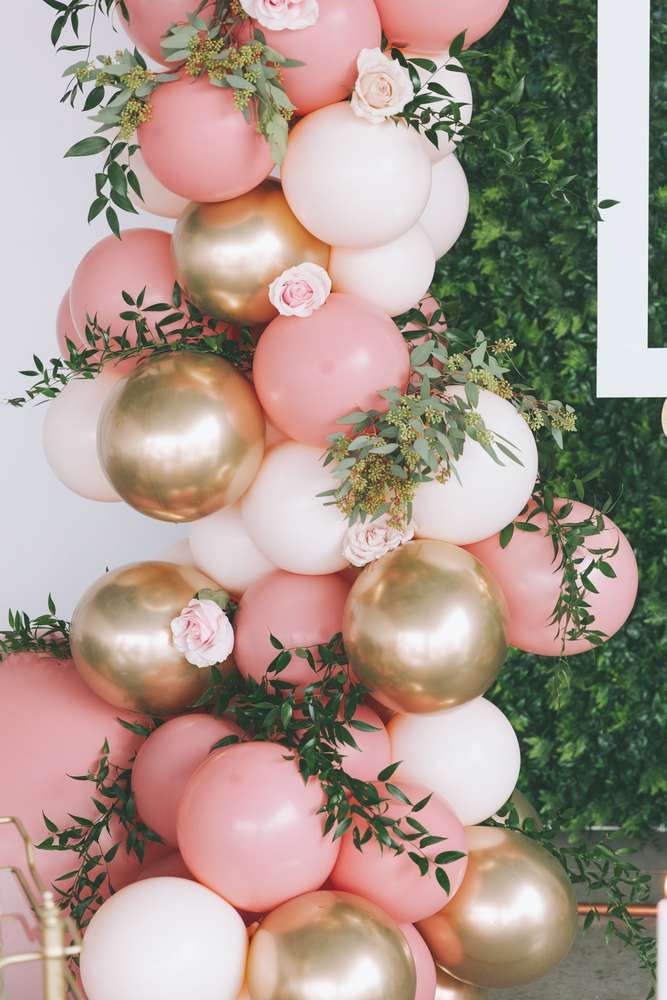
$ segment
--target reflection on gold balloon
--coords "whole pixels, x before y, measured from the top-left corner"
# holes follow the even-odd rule
[[[481,990],[474,986],[459,981],[450,976],[442,970],[438,968],[436,991],[434,1000],[482,1000],[486,995],[485,991]]]
[[[457,978],[480,987],[501,988],[521,985],[540,978],[565,957],[573,944],[577,928],[577,906],[572,886],[565,870],[542,846],[520,833],[488,827],[471,827],[466,830],[469,856],[467,873],[457,894],[441,912],[417,925],[438,965]]]
[[[124,567],[108,573],[94,584],[83,596],[74,612],[71,625],[71,643],[73,660],[84,682],[102,699],[119,708],[147,712],[157,715],[177,713],[192,705],[210,684],[210,670],[197,668],[186,661],[173,645],[170,623],[199,591],[206,588],[217,589],[217,585],[194,568],[159,562],[143,562]]]
[[[188,352],[159,355],[145,361],[126,379],[122,380],[111,395],[102,414],[98,429],[98,450],[102,466],[115,489],[128,504],[147,516],[169,522],[191,522],[234,503],[248,488],[259,469],[264,453],[264,418],[252,386],[225,360],[211,355]]]
[[[391,918],[373,904],[357,896],[345,893],[322,891],[298,897],[280,906],[265,918],[251,943],[248,966],[248,989],[252,1000],[414,1000],[416,985],[415,966],[407,941]]]
[[[219,203],[191,204],[178,221],[173,236],[173,250],[178,279],[190,300],[206,314],[231,322],[255,325],[268,323],[277,314],[268,297],[269,286],[284,270],[308,261],[328,268],[330,248],[310,234],[293,215],[284,197],[280,183],[274,180],[267,180],[251,191],[235,199]]]
[[[378,701],[397,712],[430,713],[455,707],[483,694],[493,682],[507,653],[505,601],[497,584],[478,560],[464,550],[443,541],[421,540],[404,545],[367,567],[351,589],[345,612],[343,633],[353,672]]]

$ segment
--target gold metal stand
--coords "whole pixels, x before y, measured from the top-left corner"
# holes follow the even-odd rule
[[[22,822],[14,817],[0,817],[0,825],[10,825],[14,827],[23,841],[28,875],[21,869],[13,866],[0,867],[0,873],[7,871],[13,876],[36,916],[40,928],[41,946],[39,951],[0,957],[0,975],[4,968],[12,965],[35,961],[43,962],[43,1000],[66,1000],[68,994],[76,1000],[84,1000],[70,969],[68,959],[81,953],[81,938],[78,930],[71,918],[64,913],[57,904],[53,893],[47,888],[36,867],[32,843]]]

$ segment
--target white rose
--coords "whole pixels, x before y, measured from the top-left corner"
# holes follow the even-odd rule
[[[397,61],[383,54],[380,49],[362,49],[357,60],[358,76],[351,102],[353,113],[376,124],[401,113],[414,96],[414,90],[408,70]]]
[[[383,516],[373,521],[357,522],[348,528],[343,546],[343,556],[354,566],[361,567],[376,560],[414,538],[415,530],[414,525],[410,524],[401,529],[390,526],[387,522],[387,517]]]
[[[240,0],[242,9],[263,27],[272,30],[279,31],[287,29],[292,30],[299,30],[312,26],[317,22],[319,15],[319,7],[318,0]]]
[[[271,302],[281,315],[305,318],[310,316],[326,302],[332,290],[332,281],[326,270],[318,264],[304,263],[288,269],[272,282],[269,289],[269,297]]]
[[[171,629],[174,645],[185,657],[188,662],[200,668],[206,668],[225,661],[234,649],[234,630],[228,618],[216,601],[193,599],[171,623]]]

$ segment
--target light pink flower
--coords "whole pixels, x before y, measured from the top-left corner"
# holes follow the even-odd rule
[[[362,49],[357,60],[358,76],[351,103],[354,114],[376,124],[399,114],[414,97],[414,88],[408,70],[397,61],[387,56],[379,49]]]
[[[234,631],[228,617],[217,603],[211,600],[193,599],[171,623],[171,629],[174,645],[185,657],[188,662],[200,668],[206,668],[225,661],[234,649]]]
[[[278,31],[287,29],[292,30],[300,30],[311,26],[317,22],[319,15],[319,7],[318,0],[240,0],[242,9],[252,18],[265,28]]]
[[[286,270],[270,285],[269,296],[271,302],[281,315],[304,318],[310,316],[326,302],[332,290],[332,281],[326,270],[319,265],[311,263],[305,263]]]
[[[414,538],[415,529],[413,524],[409,524],[403,530],[388,525],[386,515],[373,521],[368,520],[364,523],[356,522],[348,528],[343,545],[343,556],[354,566],[361,567],[376,560]]]

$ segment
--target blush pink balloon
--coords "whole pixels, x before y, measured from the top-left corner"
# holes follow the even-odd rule
[[[344,430],[337,420],[355,410],[387,409],[387,402],[377,392],[393,387],[405,388],[409,375],[409,351],[397,327],[387,315],[357,296],[333,293],[323,306],[307,318],[279,316],[267,327],[260,339],[255,355],[253,369],[255,387],[261,403],[272,422],[290,438],[306,444],[324,445],[329,435]]]
[[[343,611],[350,587],[338,575],[302,576],[278,570],[262,577],[247,590],[241,599],[235,622],[236,635],[234,656],[239,669],[243,675],[259,681],[265,676],[267,668],[278,652],[269,639],[272,633],[286,648],[311,647],[326,643],[342,629]],[[317,679],[307,660],[293,657],[292,662],[279,676],[279,680],[298,685],[305,685]]]
[[[375,731],[363,731],[351,726],[350,730],[358,746],[358,750],[348,747],[341,748],[340,752],[344,757],[342,768],[350,777],[363,781],[374,781],[380,772],[391,763],[391,748],[389,735],[381,718],[373,709],[364,704],[357,708],[352,721],[375,727]]]
[[[294,896],[319,889],[330,874],[338,855],[339,842],[333,843],[331,835],[323,837],[323,816],[318,813],[324,802],[324,793],[319,780],[312,778],[305,785],[294,760],[286,759],[286,748],[270,743],[246,743],[224,749],[213,755],[199,767],[186,786],[178,816],[178,838],[180,851],[187,866],[199,881],[221,895],[233,905],[252,912],[267,912]]]
[[[507,601],[509,614],[509,644],[524,651],[547,656],[561,656],[562,637],[557,634],[557,625],[550,623],[559,594],[562,576],[554,559],[552,540],[545,535],[546,517],[541,514],[531,520],[541,528],[540,532],[516,531],[506,549],[501,548],[498,535],[465,547],[485,564],[501,586]],[[633,551],[625,535],[609,518],[605,517],[605,531],[589,539],[589,546],[592,550],[619,547],[618,553],[606,560],[613,568],[617,578],[608,578],[599,571],[591,572],[590,580],[599,593],[586,593],[586,599],[596,620],[590,627],[611,637],[622,627],[632,611],[638,591],[638,569]],[[590,517],[593,512],[591,507],[575,501],[565,522],[580,522]],[[583,638],[575,641],[565,640],[564,655],[573,655],[591,649],[591,644]],[[581,572],[595,557],[580,549],[575,556],[584,560],[579,567]],[[559,500],[558,507],[570,501]]]
[[[83,258],[75,272],[70,292],[71,314],[82,344],[86,344],[85,333],[87,317],[97,316],[99,325],[104,329],[109,328],[112,337],[120,337],[127,327],[129,343],[136,342],[134,327],[119,317],[130,308],[121,295],[124,290],[135,299],[145,287],[144,305],[148,306],[160,302],[170,303],[176,277],[171,255],[171,235],[156,229],[141,228],[122,231],[120,240],[112,235],[95,244]]]
[[[138,136],[144,160],[152,173],[167,189],[189,200],[199,202],[215,202],[228,200],[250,191],[270,174],[273,162],[268,143],[234,106],[233,90],[212,86],[205,77],[194,79],[184,76],[177,80],[160,86],[151,96],[152,117],[139,127]]]
[[[437,983],[437,975],[434,960],[423,938],[412,924],[401,924],[400,929],[408,942],[415,964],[417,980],[417,986],[414,1000],[435,1000]]]
[[[144,822],[170,846],[177,846],[177,814],[184,788],[197,767],[208,757],[215,743],[228,736],[242,736],[242,731],[233,722],[204,715],[186,715],[171,720],[153,732],[139,750],[132,772],[132,785],[139,814]]]
[[[189,871],[178,851],[173,851],[144,868],[141,873],[137,881],[141,881],[149,878],[164,877],[178,877],[193,880],[193,876]]]
[[[398,855],[387,849],[382,850],[376,840],[369,841],[360,852],[356,847],[351,830],[342,837],[339,857],[331,875],[331,883],[338,890],[357,894],[377,904],[399,923],[413,923],[437,912],[456,894],[463,880],[467,867],[467,856],[443,865],[450,880],[451,890],[448,898],[436,879],[432,865],[427,876],[422,876],[419,869],[406,853]],[[433,836],[447,839],[424,850],[431,861],[442,852],[449,851],[465,853],[467,849],[463,826],[449,807],[434,795],[417,817]],[[426,797],[430,792],[421,786],[400,782],[398,786],[414,804]],[[411,807],[394,798],[388,803],[387,814],[394,819],[410,815]],[[378,785],[378,791],[384,798],[387,794],[384,785]]]
[[[283,70],[285,88],[298,113],[304,115],[325,106],[345,100],[353,90],[357,75],[357,57],[362,48],[378,48],[381,43],[381,28],[376,6],[373,0],[320,0],[318,21],[310,27],[300,30],[271,31],[259,26],[265,35],[268,45],[288,58],[300,61],[305,65]]]
[[[380,16],[384,32],[392,45],[414,49],[422,53],[434,53],[448,49],[455,37],[465,30],[467,47],[488,32],[499,21],[507,7],[510,0],[419,0],[375,0]]]
[[[79,335],[73,320],[70,305],[70,290],[68,289],[62,299],[59,306],[56,319],[56,335],[60,356],[64,359],[69,358],[69,350],[66,343],[68,339],[78,347],[83,346],[83,343]]]
[[[124,0],[129,16],[129,20],[121,16],[123,25],[128,35],[141,51],[159,63],[165,64],[160,45],[162,37],[167,33],[173,23],[187,22],[187,15],[196,9],[191,0]],[[207,19],[214,13],[215,4],[211,1],[199,15]]]

